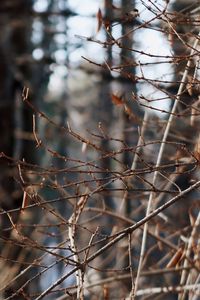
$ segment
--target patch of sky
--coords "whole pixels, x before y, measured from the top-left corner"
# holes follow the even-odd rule
[[[57,64],[64,64],[66,63],[67,55],[67,51],[63,49],[59,49],[55,51],[54,54],[55,59]]]
[[[96,0],[83,0],[85,1],[79,0],[68,0],[68,5],[71,10],[76,12],[77,14],[81,15],[90,16],[96,14],[97,10],[98,12],[99,7],[102,3],[102,1]]]
[[[136,8],[139,9],[140,16],[144,21],[148,21],[149,20],[154,19],[153,21],[154,25],[159,23],[159,19],[158,21],[155,17],[160,13],[166,8],[168,8],[169,9],[172,4],[175,0],[170,0],[170,4],[169,2],[168,4],[166,0],[156,0],[152,1],[148,0],[136,0],[135,3]]]
[[[96,21],[92,18],[77,16],[68,19],[67,23],[68,29],[68,33],[70,44],[69,53],[70,51],[69,58],[72,66],[75,62],[76,67],[78,62],[79,63],[84,60],[80,57],[82,56],[86,56],[91,59],[95,59],[97,62],[101,62],[105,58],[103,48],[102,50],[102,45],[93,42],[87,41],[87,37],[91,37],[99,39],[102,39],[102,34],[100,33],[97,34],[96,29],[97,31],[97,25]],[[77,26],[77,24],[81,24],[81,26]]]
[[[44,12],[46,11],[50,3],[50,0],[35,0],[33,5],[33,9],[37,12],[39,13]]]
[[[167,80],[171,79],[171,64],[166,62],[170,58],[166,59],[165,56],[172,56],[171,49],[168,41],[165,35],[157,31],[153,31],[150,29],[142,29],[136,32],[134,38],[137,42],[137,50],[140,50],[146,54],[136,54],[135,56],[137,61],[138,61],[142,64],[147,64],[146,66],[137,68],[138,74],[139,72],[141,76],[141,72],[145,73],[145,77],[151,79],[155,78],[156,74],[163,77],[164,76]]]
[[[60,1],[62,0],[60,0],[58,3],[58,7],[60,10],[64,10],[68,8],[68,2],[65,0]]]
[[[42,59],[44,55],[44,51],[40,48],[37,48],[33,50],[32,55],[35,60],[41,60]]]
[[[58,33],[60,34],[55,34],[54,37],[54,39],[57,44],[64,45],[66,44],[67,40],[66,34]]]
[[[151,28],[143,28],[135,31],[134,36],[135,43],[134,48],[140,51],[144,52],[150,55],[140,54],[135,54],[136,63],[138,61],[141,65],[136,68],[136,75],[140,77],[144,77],[153,80],[163,80],[163,86],[167,87],[169,85],[165,82],[172,80],[173,69],[170,63],[166,62],[171,59],[166,58],[166,56],[172,56],[172,50],[165,34],[164,34],[155,28],[159,28],[160,24],[158,20],[152,20],[156,14],[153,13],[154,9],[158,14],[158,10],[156,7],[162,10],[166,5],[166,1],[159,0],[151,2],[147,0],[145,1],[138,1],[136,6],[139,10],[140,16],[139,18],[142,23],[147,22]],[[148,112],[152,113],[156,113],[163,117],[163,113],[157,111],[153,111],[152,107],[158,108],[162,110],[168,111],[172,99],[167,98],[164,92],[156,88],[153,84],[147,83],[147,81],[143,81],[138,84],[138,94],[146,98],[149,102],[146,101],[144,104],[149,106]]]
[[[49,94],[48,92],[48,97],[46,97],[46,101],[50,102],[54,101],[58,101],[56,100],[59,99],[66,90],[66,77],[68,74],[68,70],[66,66],[62,65],[58,65],[54,63],[50,67],[51,72],[52,70],[52,76],[51,74],[49,81],[48,88]]]
[[[44,27],[42,22],[38,20],[34,20],[32,27],[32,34],[31,39],[34,44],[38,44],[41,43],[41,42],[43,38],[43,27]]]
[[[90,37],[95,35],[96,33],[96,23],[94,19],[92,18],[85,17],[79,16],[73,16],[75,17],[71,17],[67,20],[68,32],[70,40],[70,41],[74,42],[77,41],[77,36],[81,36]]]

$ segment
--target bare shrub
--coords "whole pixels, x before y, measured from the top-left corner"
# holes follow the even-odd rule
[[[23,104],[31,109],[33,114],[33,129],[32,136],[35,142],[34,151],[50,155],[55,165],[42,166],[10,157],[5,153],[1,153],[1,160],[8,165],[11,175],[17,184],[15,192],[21,196],[22,206],[9,209],[4,204],[0,211],[2,231],[1,237],[0,288],[2,299],[153,299],[198,299],[200,287],[199,280],[199,192],[200,180],[199,175],[200,143],[198,130],[199,122],[199,8],[187,2],[183,11],[179,11],[168,1],[163,1],[161,5],[153,1],[140,1],[141,12],[134,7],[128,8],[123,0],[121,8],[113,5],[111,1],[105,1],[104,11],[100,9],[97,14],[97,33],[102,32],[102,37],[79,37],[88,43],[96,43],[105,50],[105,62],[94,61],[89,57],[82,58],[87,62],[83,66],[88,73],[99,72],[102,79],[100,87],[102,108],[105,112],[105,122],[97,123],[95,128],[90,128],[86,134],[76,130],[70,122],[62,127],[32,104],[27,87],[23,89],[22,98]],[[68,156],[63,155],[49,145],[38,129],[38,124],[41,120],[75,146]],[[169,45],[171,53],[162,53],[163,49],[148,53],[148,40],[143,44],[147,49],[142,49],[136,44],[139,35],[146,37],[146,30],[161,33],[162,37]],[[109,85],[109,95],[105,103],[104,87]],[[142,16],[144,12],[150,12],[150,17],[144,20]],[[60,168],[58,162],[62,162],[65,167]],[[163,66],[168,66],[169,74]]]

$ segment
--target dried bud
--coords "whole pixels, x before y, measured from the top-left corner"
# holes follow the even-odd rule
[[[131,20],[139,16],[139,11],[136,9],[134,9],[126,13],[127,18],[130,20]]]
[[[133,9],[135,10],[131,10],[128,14],[133,17],[134,17],[134,18],[139,16],[139,11],[137,9]]]

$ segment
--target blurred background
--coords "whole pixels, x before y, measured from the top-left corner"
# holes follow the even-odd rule
[[[11,228],[7,217],[3,214],[7,211],[16,209],[13,215],[13,222],[17,222],[19,217],[17,211],[21,206],[24,191],[21,181],[31,182],[36,190],[40,192],[40,196],[49,201],[62,196],[78,194],[88,188],[96,188],[94,182],[101,180],[108,181],[109,171],[127,170],[132,163],[133,156],[131,151],[123,151],[112,160],[105,155],[117,151],[121,146],[130,148],[136,145],[140,134],[138,128],[141,124],[145,111],[152,117],[151,130],[147,127],[147,136],[152,139],[161,137],[167,115],[166,111],[171,107],[172,99],[169,95],[176,94],[179,79],[182,75],[182,61],[172,61],[171,56],[187,54],[188,50],[176,36],[172,38],[166,31],[162,19],[158,17],[159,10],[163,10],[166,4],[169,11],[182,12],[195,11],[199,1],[192,1],[104,0],[7,0],[0,2],[0,124],[1,131],[0,151],[6,155],[1,157],[0,189],[2,218],[0,222],[4,233],[0,244],[4,258],[8,258],[8,273],[13,261],[20,261],[18,248],[4,247],[10,238]],[[66,270],[64,264],[58,263],[53,269],[45,272],[45,276],[31,282],[28,293],[36,294],[50,286]],[[53,225],[40,234],[45,245],[51,249],[61,240],[57,227]],[[106,207],[120,211],[119,204],[120,194],[112,194],[108,191],[103,195]],[[68,202],[58,201],[55,206],[59,214],[67,219],[71,214],[71,208]],[[113,44],[101,21],[102,16],[107,21],[114,38],[121,40],[121,46]],[[111,233],[115,222],[107,217],[103,219],[106,224],[113,224],[101,228],[101,236]],[[158,145],[147,147],[150,162],[155,162]],[[91,174],[84,175],[86,166],[88,171],[97,168],[101,174],[88,184]],[[20,177],[20,169],[17,162],[29,164],[33,172],[25,173]],[[32,211],[28,217],[28,223],[37,224],[42,212],[35,215]],[[122,212],[135,220],[142,218],[140,214],[131,215],[129,204]],[[177,24],[178,32],[184,34],[187,30],[184,21]],[[62,127],[70,128],[84,139],[63,132]],[[28,99],[33,107],[23,101],[23,89],[29,90]],[[122,190],[123,182],[109,185],[109,189]],[[18,284],[12,289],[9,285],[3,296],[10,297]],[[73,275],[65,285],[65,280],[59,290],[75,283]],[[13,299],[35,299],[22,294],[13,296]],[[135,93],[140,96],[142,106],[133,101]],[[49,121],[38,112],[43,113],[59,126],[51,126]],[[87,140],[95,142],[99,149],[88,147]],[[52,261],[51,255],[42,261],[49,266]],[[65,257],[71,250],[66,248],[59,253]],[[135,184],[139,188],[145,183],[136,178]],[[126,111],[121,107],[120,100],[127,104]],[[47,218],[46,225],[55,222]],[[37,144],[35,134],[42,144]],[[145,194],[138,193],[138,200]],[[54,172],[50,176],[45,170]],[[50,295],[45,299],[56,299]],[[188,102],[188,93],[184,101]],[[20,266],[14,272],[18,274]],[[119,262],[118,269],[123,266]],[[30,229],[26,228],[28,236]],[[35,271],[30,275],[34,277]],[[132,75],[127,77],[127,72]],[[100,149],[103,149],[103,157]],[[68,172],[63,171],[66,167]]]

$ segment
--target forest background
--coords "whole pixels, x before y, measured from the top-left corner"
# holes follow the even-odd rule
[[[200,220],[199,205],[199,161],[200,157],[199,118],[199,41],[200,1],[100,0],[75,1],[69,0],[9,0],[0,2],[0,123],[1,127],[0,156],[1,169],[0,178],[0,267],[0,299],[63,299],[200,299],[199,224]]]

